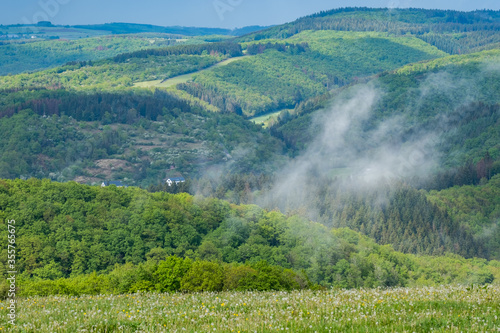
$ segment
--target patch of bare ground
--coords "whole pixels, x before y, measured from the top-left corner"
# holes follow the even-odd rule
[[[127,161],[118,159],[103,159],[97,160],[94,163],[95,166],[91,168],[87,168],[86,171],[92,176],[89,178],[95,178],[96,176],[103,177],[107,179],[111,179],[114,172],[125,171],[133,171],[133,164]]]

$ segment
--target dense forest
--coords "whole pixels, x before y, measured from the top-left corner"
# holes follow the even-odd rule
[[[294,22],[256,32],[258,27],[245,29],[249,34],[233,39],[221,36],[185,37],[159,34],[155,26],[120,24],[88,27],[95,30],[106,26],[118,35],[137,29],[149,33],[75,40],[0,45],[0,74],[17,66],[11,59],[42,53],[53,46],[53,52],[18,70],[35,72],[0,76],[0,179],[0,224],[15,219],[18,248],[18,268],[24,296],[62,294],[72,295],[122,293],[141,291],[186,292],[234,290],[276,290],[407,286],[498,283],[500,277],[499,188],[500,182],[499,11],[454,12],[437,10],[344,8],[304,17]],[[254,116],[275,114],[263,127],[250,121]],[[120,180],[129,187],[99,186],[104,181]],[[168,186],[167,178],[184,177],[186,181]],[[6,254],[0,260],[0,275],[6,275]],[[7,285],[1,282],[0,296],[5,296]]]
[[[60,67],[39,72],[0,77],[0,81],[3,89],[10,89],[28,91],[34,88],[59,89],[69,89],[93,91],[101,91],[120,90],[133,87],[134,83],[142,81],[161,80],[196,71],[209,67],[227,58],[222,54],[213,54],[191,55],[187,54],[160,56],[154,56],[146,58],[136,57],[125,63],[118,63],[112,60],[70,62]]]
[[[166,177],[166,172],[174,166],[177,172],[193,177],[202,174],[212,168],[218,169],[227,164],[227,172],[272,172],[278,168],[284,146],[276,139],[259,127],[234,114],[216,114],[193,107],[170,93],[158,90],[154,92],[142,91],[115,93],[77,94],[57,91],[34,91],[40,97],[21,106],[4,111],[0,126],[4,135],[0,141],[0,147],[4,152],[0,158],[0,173],[3,178],[28,177],[32,175],[42,178],[48,177],[62,181],[82,177],[88,182],[99,182],[114,177],[127,180],[128,185],[157,183]],[[98,161],[109,160],[116,168],[98,167]]]
[[[489,283],[500,277],[499,262],[474,259],[467,260],[454,255],[433,258],[401,254],[391,247],[378,245],[372,240],[346,228],[332,229],[297,216],[286,216],[276,211],[266,211],[256,206],[235,206],[216,199],[196,198],[186,194],[150,193],[137,188],[94,187],[73,183],[55,183],[48,180],[27,180],[1,181],[0,186],[0,221],[4,225],[8,219],[16,221],[16,233],[19,250],[17,266],[27,295],[62,293],[73,294],[151,290],[167,291],[184,290],[188,291],[295,289],[317,284],[324,286],[357,287],[424,285],[459,282],[464,283]],[[2,275],[6,274],[4,255],[2,261]]]
[[[132,58],[146,58],[154,56],[184,55],[192,55],[213,54],[215,53],[225,55],[232,57],[241,56],[242,54],[241,46],[236,43],[225,42],[223,43],[215,43],[195,45],[183,45],[174,47],[158,49],[151,49],[138,51],[131,53],[124,53],[113,58],[115,62],[123,62],[131,59]]]
[[[459,54],[468,53],[482,47],[500,42],[498,33],[500,25],[500,16],[498,11],[488,10],[480,10],[469,12],[462,12],[447,10],[405,9],[396,8],[389,10],[382,8],[378,9],[368,8],[340,8],[315,14],[302,18],[290,23],[271,28],[241,37],[239,41],[261,40],[271,38],[289,38],[301,32],[308,30],[364,31],[386,32],[392,35],[400,36],[409,34],[428,42],[441,50],[451,54]]]
[[[447,54],[414,37],[397,38],[375,33],[367,33],[324,31],[311,32],[307,31],[285,40],[270,40],[244,44],[248,54],[257,54],[195,76],[192,83],[182,84],[178,87],[191,94],[209,102],[224,110],[242,110],[243,115],[252,116],[275,110],[293,107],[307,99],[327,92],[332,89],[354,82],[360,78],[388,70],[395,69],[409,63],[436,58]]]
[[[11,43],[4,45],[0,45],[0,75],[15,74],[31,71],[35,71],[63,65],[68,62],[77,61],[94,61],[109,58],[119,54],[144,49],[161,48],[178,44],[177,39],[181,36],[171,35],[150,36],[131,35],[117,37],[111,36],[90,38],[75,40],[59,40],[28,42],[23,44],[15,43]]]
[[[256,203],[269,209],[277,208],[290,214],[299,214],[327,226],[338,228],[346,227],[360,232],[381,244],[392,244],[396,250],[408,253],[439,255],[449,252],[457,253],[466,257],[479,257],[499,259],[497,245],[498,235],[488,233],[489,229],[495,230],[495,220],[498,208],[493,194],[485,193],[487,200],[483,200],[485,213],[477,218],[472,218],[473,213],[463,213],[459,219],[442,205],[438,206],[434,203],[441,193],[415,189],[407,184],[383,181],[375,184],[362,184],[363,189],[353,186],[353,181],[349,178],[338,178],[334,181],[326,176],[307,181],[307,185],[296,185],[285,193],[279,192],[279,180],[249,175],[236,175],[212,182],[206,178],[190,183],[192,193],[215,197],[237,203]],[[490,181],[483,177],[482,183],[485,188],[494,191],[499,176],[495,175]],[[185,187],[176,189],[151,186],[150,191],[186,191]],[[447,190],[443,190],[443,197]]]
[[[436,150],[440,157],[439,165],[446,168],[456,168],[464,166],[470,161],[476,163],[488,152],[495,161],[499,158],[499,145],[498,122],[500,114],[498,103],[498,71],[493,67],[499,56],[499,50],[492,50],[461,56],[453,56],[406,66],[392,72],[384,72],[366,84],[355,85],[337,92],[306,101],[298,105],[294,111],[282,115],[271,125],[270,130],[273,135],[281,139],[292,149],[302,151],[312,144],[318,129],[317,119],[323,115],[326,119],[337,116],[341,112],[335,110],[335,103],[340,103],[353,97],[361,87],[373,87],[377,95],[381,95],[364,121],[360,121],[359,133],[369,133],[392,121],[391,140],[395,142],[410,142],[423,136],[436,134],[432,150]],[[372,149],[377,147],[365,146],[360,149]],[[350,141],[355,144],[356,137],[351,137]]]

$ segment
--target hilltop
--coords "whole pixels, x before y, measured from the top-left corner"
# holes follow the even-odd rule
[[[72,26],[63,26],[53,25],[47,22],[47,24],[31,25],[0,25],[0,75],[15,74],[41,70],[62,65],[68,62],[81,61],[93,61],[112,57],[124,53],[147,49],[163,48],[168,46],[197,44],[221,41],[265,28],[256,26],[232,30],[224,29],[184,27],[164,27],[149,25],[122,23],[112,23],[100,25]]]
[[[184,329],[327,331],[345,330],[402,331],[476,330],[497,329],[500,268],[500,11],[461,12],[446,10],[343,8],[317,13],[283,25],[231,30],[118,23],[61,27],[45,22],[31,26],[0,26],[0,224],[4,245],[15,240],[16,304],[22,306],[14,330],[169,331]],[[0,305],[5,317],[10,305],[12,259],[5,254],[0,262]]]
[[[1,167],[4,177],[49,177],[60,180],[76,179],[88,182],[98,182],[107,178],[127,179],[132,184],[153,184],[161,181],[169,167],[176,166],[177,172],[193,177],[202,176],[212,167],[244,172],[275,172],[283,161],[299,153],[313,137],[312,116],[311,111],[325,106],[330,98],[377,76],[381,90],[390,92],[382,109],[374,112],[372,127],[387,118],[402,113],[412,124],[416,119],[422,124],[440,115],[435,112],[442,106],[451,113],[450,106],[444,103],[427,106],[435,111],[429,114],[424,107],[418,115],[403,110],[404,99],[397,98],[407,93],[410,104],[415,90],[411,85],[441,68],[445,61],[455,61],[458,69],[469,58],[465,55],[449,56],[453,51],[429,41],[425,34],[448,36],[455,30],[463,31],[462,43],[471,31],[487,36],[478,47],[494,48],[498,21],[498,12],[459,13],[446,11],[398,10],[390,12],[390,26],[381,20],[387,13],[378,9],[343,9],[313,15],[285,25],[273,27],[232,40],[205,43],[210,36],[193,37],[178,42],[177,36],[129,35],[83,39],[72,42],[51,41],[26,44],[30,54],[50,47],[64,59],[71,59],[71,50],[91,54],[96,45],[102,45],[103,60],[73,61],[58,67],[37,72],[0,77],[1,87],[0,111],[11,139],[3,147],[10,158],[20,162],[14,167],[5,161]],[[22,139],[16,134],[10,117],[26,109],[19,124],[31,117],[42,124],[53,121],[48,116],[68,116],[58,131],[47,132],[48,139],[22,149],[12,149],[21,146],[16,140],[34,141],[32,132]],[[249,136],[221,145],[217,136],[194,134],[195,128],[204,128],[208,118],[231,118],[231,123]],[[89,147],[89,139],[99,143],[105,131],[117,131],[114,139],[87,154],[66,152],[66,147],[51,143],[62,140]],[[473,102],[495,105],[495,76],[473,87],[483,87],[471,99],[470,108],[477,108]],[[448,167],[458,167],[471,157],[476,163],[487,150],[472,148],[442,162]],[[274,120],[268,121],[269,131],[247,124],[245,120],[228,114],[241,115],[245,118],[273,112]],[[118,29],[151,29],[155,27],[117,24],[109,26]],[[250,150],[242,143],[250,137],[264,139]],[[101,169],[106,160],[119,161],[120,168]],[[479,52],[476,57],[494,57],[494,50]],[[190,118],[189,113],[203,114],[204,119]],[[168,114],[175,114],[182,121],[172,122]],[[473,76],[457,69],[456,77],[463,75]],[[422,28],[426,23],[430,30],[423,33]],[[168,104],[160,108],[157,99]],[[248,163],[246,155],[251,155],[253,162]],[[451,137],[447,145],[456,145]],[[138,134],[148,130],[148,137]],[[396,30],[403,25],[408,30]],[[272,166],[271,160],[281,161]]]
[[[107,180],[121,180],[126,184],[147,187],[155,191],[188,191],[240,203],[256,203],[265,207],[303,215],[310,219],[332,227],[349,227],[404,252],[434,254],[452,252],[468,257],[498,258],[494,235],[483,242],[482,232],[494,227],[493,200],[479,228],[439,207],[434,195],[418,191],[445,190],[454,186],[485,186],[499,171],[499,83],[497,37],[498,13],[489,11],[464,13],[446,11],[342,9],[318,14],[232,40],[190,43],[141,49],[142,38],[137,40],[138,49],[94,61],[77,61],[42,71],[0,77],[0,124],[5,135],[1,142],[0,175],[5,178],[32,177],[97,184]],[[460,54],[430,39],[430,35],[449,39],[457,33],[466,53]],[[267,129],[248,121],[250,116],[274,112]],[[163,181],[172,174],[190,179],[181,187],[167,187]],[[486,37],[472,46],[473,35]],[[381,19],[390,13],[390,24]],[[418,209],[405,208],[409,201]]]

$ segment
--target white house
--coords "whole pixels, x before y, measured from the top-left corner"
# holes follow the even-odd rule
[[[179,183],[183,183],[185,182],[185,178],[181,176],[182,177],[171,177],[166,179],[166,184],[167,182],[168,186],[172,186],[172,185],[174,182],[177,186]]]

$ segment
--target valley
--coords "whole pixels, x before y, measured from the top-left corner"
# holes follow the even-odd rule
[[[57,26],[45,22],[40,26],[0,26],[0,77],[0,226],[7,231],[8,221],[16,220],[17,298],[24,310],[19,312],[17,331],[104,331],[147,332],[184,330],[251,331],[291,330],[295,332],[324,331],[496,331],[500,273],[500,12],[495,10],[458,11],[450,10],[352,7],[324,11],[271,27],[254,26],[238,29],[202,28],[125,23]],[[8,265],[6,248],[0,260],[0,329],[7,328]],[[7,244],[8,232],[1,232],[0,237]]]

